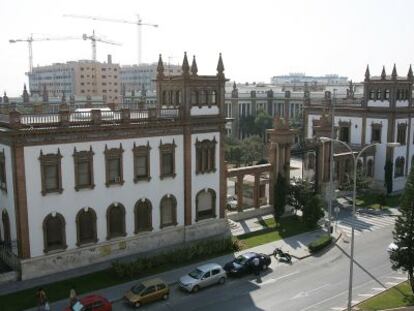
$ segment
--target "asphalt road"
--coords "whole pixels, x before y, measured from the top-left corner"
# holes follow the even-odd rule
[[[323,254],[300,261],[296,261],[291,265],[273,262],[269,270],[263,276],[263,282],[259,285],[252,276],[239,279],[228,279],[225,285],[219,285],[204,289],[196,294],[187,294],[173,285],[169,300],[155,303],[142,307],[143,310],[247,310],[310,311],[341,310],[346,307],[348,292],[349,268],[349,244],[341,243]],[[405,276],[391,269],[386,249],[392,238],[392,224],[380,230],[366,233],[356,237],[354,273],[353,299],[355,303],[372,295],[403,280]],[[133,309],[122,302],[113,305],[113,310],[131,310]]]

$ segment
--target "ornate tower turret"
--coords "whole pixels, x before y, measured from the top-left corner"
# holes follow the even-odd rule
[[[157,68],[157,79],[160,79],[164,78],[164,67],[161,54],[159,54],[159,58]]]
[[[26,84],[24,84],[23,94],[22,95],[23,99],[23,103],[29,103],[29,95],[27,91]]]
[[[369,65],[367,65],[365,73],[365,81],[367,81],[371,78],[370,77]]]
[[[381,79],[384,80],[386,79],[386,76],[385,67],[384,65],[382,71],[381,75]]]
[[[184,57],[182,65],[182,73],[184,77],[189,77],[189,73],[190,69],[187,57],[187,53],[185,51],[184,53]]]
[[[198,69],[197,67],[195,55],[194,54],[193,59],[191,67],[191,72],[193,76],[196,76],[197,75]]]
[[[219,57],[219,58],[217,66],[217,77],[221,79],[224,79],[225,78],[224,73],[224,69],[225,71],[222,58],[222,54],[220,52]]]
[[[396,65],[394,62],[394,64],[391,77],[392,77],[392,80],[396,80],[397,78],[397,74]]]

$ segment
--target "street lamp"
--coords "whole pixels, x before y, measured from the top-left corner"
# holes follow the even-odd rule
[[[350,146],[345,142],[327,137],[320,137],[320,141],[323,143],[328,142],[332,142],[332,147],[334,142],[340,143],[347,148],[350,152],[353,158],[354,162],[353,185],[352,208],[352,217],[354,220],[356,211],[355,212],[356,206],[356,191],[357,169],[357,164],[359,159],[363,152],[370,148],[381,144],[375,143],[364,146],[355,156],[354,152]],[[348,305],[347,310],[351,311],[352,305],[352,293],[353,273],[354,251],[354,235],[355,227],[354,222],[352,222],[351,241],[350,267],[349,281],[348,298]],[[387,147],[395,148],[401,144],[394,142],[390,142],[392,143],[387,143]],[[331,190],[333,186],[331,183],[330,188],[331,186]],[[332,175],[333,173],[331,170],[330,174]]]

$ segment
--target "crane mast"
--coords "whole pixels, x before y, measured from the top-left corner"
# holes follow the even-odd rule
[[[142,31],[141,27],[144,26],[154,27],[157,28],[159,24],[143,23],[142,20],[138,14],[137,16],[137,20],[135,21],[126,20],[120,19],[116,19],[101,17],[82,15],[69,14],[65,14],[64,17],[69,17],[78,18],[89,19],[97,21],[111,22],[129,24],[133,24],[137,26],[138,51],[138,55],[137,60],[138,65],[141,64],[142,60]]]

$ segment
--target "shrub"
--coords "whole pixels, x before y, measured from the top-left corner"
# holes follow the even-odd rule
[[[326,234],[315,240],[311,242],[308,246],[309,251],[312,253],[316,252],[322,249],[331,244],[332,240],[332,237]]]
[[[231,237],[219,240],[211,240],[201,241],[190,246],[189,246],[155,255],[150,257],[138,258],[134,261],[125,263],[121,263],[117,261],[112,262],[112,269],[116,276],[120,278],[127,278],[131,279],[139,277],[147,273],[152,269],[155,269],[162,266],[181,264],[194,260],[212,256],[213,255],[217,255],[235,250],[239,250],[238,240],[233,241]]]

